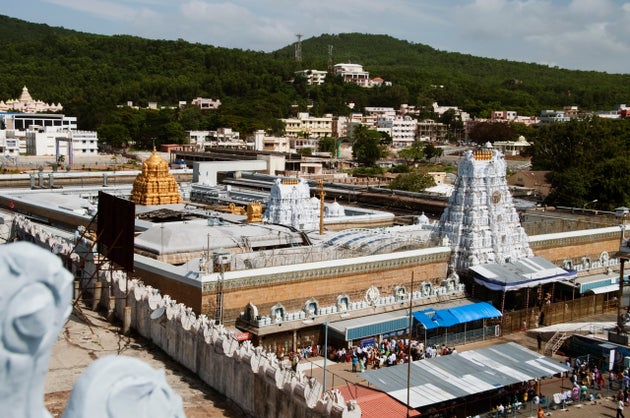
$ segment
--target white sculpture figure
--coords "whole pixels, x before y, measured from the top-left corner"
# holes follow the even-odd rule
[[[44,405],[44,382],[48,367],[52,348],[71,311],[73,277],[64,267],[58,257],[26,241],[0,246],[0,414],[4,417],[27,417],[32,418],[51,417]]]
[[[99,359],[92,363],[79,379],[73,390],[67,407],[62,417],[67,418],[181,418],[185,417],[181,397],[174,393],[166,381],[164,371],[155,369],[139,359],[125,356],[108,356]]]

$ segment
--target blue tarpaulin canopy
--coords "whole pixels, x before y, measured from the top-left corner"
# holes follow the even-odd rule
[[[440,310],[429,310],[417,311],[413,313],[415,319],[423,325],[425,329],[433,329],[439,327],[448,327],[460,324],[474,321],[482,319],[502,317],[502,313],[490,304],[486,302],[480,302],[473,304],[466,305]]]

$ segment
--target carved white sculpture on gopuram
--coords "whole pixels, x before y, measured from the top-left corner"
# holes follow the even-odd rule
[[[433,235],[436,239],[452,247],[451,269],[463,272],[473,265],[492,263],[502,264],[519,259],[533,256],[526,233],[520,224],[519,216],[515,208],[506,180],[506,164],[502,153],[492,148],[492,144],[488,143],[483,147],[472,151],[466,151],[458,163],[458,173],[455,189],[450,198]]]
[[[271,189],[270,196],[264,216],[267,222],[289,226],[302,230],[317,229],[319,220],[319,209],[312,204],[310,194],[310,189],[306,180],[302,179],[293,178],[281,180],[277,178]]]

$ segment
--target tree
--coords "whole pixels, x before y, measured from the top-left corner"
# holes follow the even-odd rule
[[[437,147],[433,144],[431,143],[427,143],[424,148],[424,153],[427,160],[438,159],[443,156],[443,148]]]
[[[478,144],[484,144],[487,142],[493,143],[497,141],[513,141],[518,137],[517,132],[511,124],[503,122],[478,122],[470,130],[468,136],[470,140]]]
[[[427,188],[432,187],[436,185],[434,178],[430,175],[426,173],[416,172],[410,172],[412,173],[400,174],[389,184],[389,188],[393,190],[401,190],[415,192],[423,191]]]
[[[332,158],[337,158],[337,148],[338,140],[335,138],[326,136],[319,139],[318,142],[318,148],[319,152],[329,152]]]
[[[612,210],[616,207],[630,205],[629,197],[626,191],[630,176],[627,169],[630,158],[630,120],[612,120],[593,117],[584,120],[550,124],[538,129],[533,139],[533,148],[532,164],[534,169],[552,171],[549,177],[552,188],[547,200],[549,204],[580,207],[586,202],[598,199],[597,207],[604,210]]]
[[[419,141],[414,141],[411,146],[403,148],[398,152],[398,156],[406,160],[408,164],[415,164],[423,159],[425,156],[423,143]]]
[[[385,157],[387,154],[387,148],[381,144],[383,137],[378,131],[368,129],[365,125],[357,125],[352,132],[352,148],[353,158],[361,164],[368,166],[373,166],[381,158]]]
[[[131,139],[128,129],[123,124],[106,124],[100,126],[97,132],[99,142],[114,149],[121,149],[127,147]]]

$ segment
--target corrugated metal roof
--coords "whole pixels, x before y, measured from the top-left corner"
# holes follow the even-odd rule
[[[423,407],[450,400],[496,389],[506,386],[552,375],[569,370],[566,365],[532,351],[515,343],[507,343],[489,347],[413,362],[411,366],[410,393],[410,407],[415,408]],[[407,364],[361,373],[363,378],[402,403],[407,405]]]
[[[574,271],[568,271],[559,267],[542,257],[532,257],[519,259],[508,263],[500,264],[485,264],[473,266],[470,268],[475,274],[474,278],[476,282],[492,290],[508,291],[521,289],[527,287],[532,287],[547,283],[563,281],[575,277],[577,273]]]
[[[409,317],[407,311],[396,311],[375,315],[333,322],[328,325],[330,330],[336,333],[347,341],[355,340],[405,329],[409,327]]]

